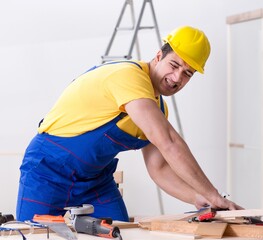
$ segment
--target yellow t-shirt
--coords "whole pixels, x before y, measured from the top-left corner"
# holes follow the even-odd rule
[[[45,117],[44,120],[38,130],[39,134],[45,132],[52,135],[67,137],[76,136],[95,129],[105,124],[113,119],[122,112],[125,112],[124,105],[133,100],[143,98],[148,98],[153,100],[159,105],[159,101],[155,98],[152,84],[149,75],[149,69],[147,63],[136,61],[141,67],[141,68],[132,63],[126,61],[119,63],[109,63],[92,70],[85,73],[69,84],[51,110]],[[135,137],[146,139],[141,130],[133,123],[129,116],[126,116],[117,123],[118,127],[127,133]],[[168,114],[166,102],[165,105],[166,118]]]

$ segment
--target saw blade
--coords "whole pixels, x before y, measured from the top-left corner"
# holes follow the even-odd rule
[[[75,240],[79,239],[77,237],[72,231],[66,223],[53,223],[47,222],[49,223],[43,223],[46,225],[54,232],[60,236],[68,240]]]
[[[57,216],[51,215],[41,215],[35,214],[33,218],[33,221],[46,225],[47,227],[60,236],[68,240],[76,240],[78,239],[76,235],[74,234],[70,228],[65,222],[65,220],[63,216],[61,215]]]

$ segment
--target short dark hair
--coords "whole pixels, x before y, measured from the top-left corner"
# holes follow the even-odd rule
[[[166,43],[161,47],[162,55],[162,59],[166,57],[167,55],[168,54],[173,51],[173,50],[169,44],[170,43]]]

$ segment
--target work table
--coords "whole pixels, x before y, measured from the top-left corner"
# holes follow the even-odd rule
[[[150,231],[138,228],[131,228],[129,229],[121,229],[121,233],[123,240],[174,240],[195,239],[199,239],[192,236],[194,235],[170,233],[162,232]],[[85,234],[77,234],[78,238],[78,240],[109,240],[109,238],[104,238],[93,236],[92,236]],[[48,235],[40,233],[42,234],[37,234],[27,235],[27,240],[46,240]],[[57,235],[51,232],[49,240],[63,240],[63,238],[62,238]],[[16,235],[4,238],[5,239],[20,240],[22,239],[20,235]],[[224,236],[223,240],[236,240],[234,239],[243,240],[247,240],[250,238],[239,238],[229,237],[225,238]],[[206,240],[212,240],[212,238],[203,238]]]

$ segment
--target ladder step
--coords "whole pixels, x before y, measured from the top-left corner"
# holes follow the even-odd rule
[[[134,27],[120,27],[116,28],[116,30],[121,31],[134,30]]]
[[[139,27],[139,29],[154,29],[156,27],[154,26],[141,26],[143,27]]]
[[[129,31],[134,30],[134,27],[119,27],[115,29],[118,31]],[[154,26],[142,26],[138,28],[140,29],[138,30],[149,29],[153,29],[156,27]]]
[[[127,55],[123,56],[112,56],[104,55],[100,57],[105,61],[108,61],[122,59],[128,59],[128,56]]]

